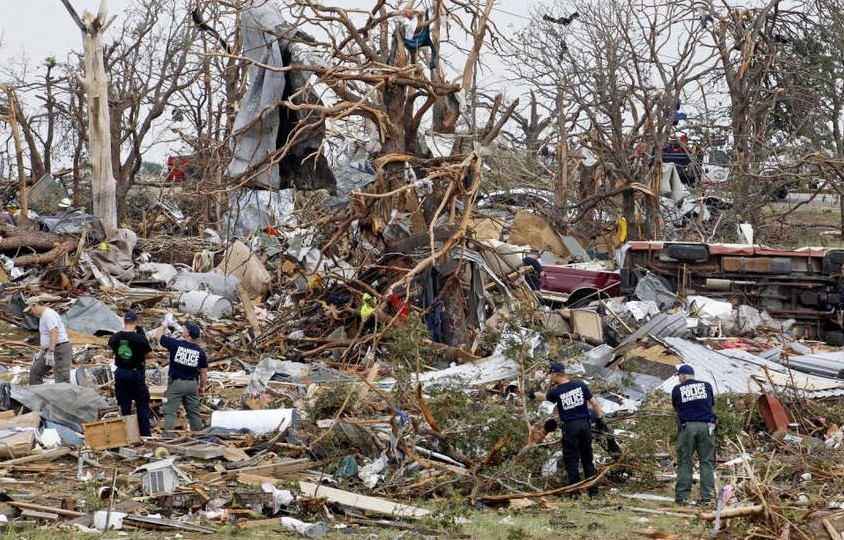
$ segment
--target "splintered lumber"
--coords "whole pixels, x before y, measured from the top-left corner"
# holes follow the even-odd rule
[[[14,501],[8,501],[7,505],[24,510],[28,510],[53,514],[64,517],[77,518],[86,515],[85,513],[75,511],[66,509],[41,505],[30,503]]]
[[[256,339],[262,334],[262,329],[255,313],[254,305],[244,285],[240,283],[237,284],[236,289],[239,298],[246,318],[254,332],[254,336]]]
[[[280,518],[276,517],[276,518],[263,519],[257,520],[240,520],[235,523],[239,529],[248,529],[260,527],[265,527],[279,525],[281,524]]]
[[[302,494],[313,498],[321,498],[336,503],[366,511],[398,517],[421,518],[427,516],[431,513],[429,510],[402,504],[376,497],[362,495],[300,480],[299,487]]]
[[[11,465],[16,465],[35,461],[46,460],[51,461],[68,454],[72,451],[70,448],[59,448],[57,449],[37,454],[33,454],[0,462],[0,468]]]
[[[308,468],[313,462],[306,457],[301,459],[295,459],[240,469],[239,472],[257,476],[265,476],[279,479],[283,479]]]
[[[217,533],[215,529],[169,519],[159,518],[153,518],[148,516],[132,515],[128,515],[123,518],[123,524],[129,524],[136,527],[155,530],[176,530],[208,534],[212,534]]]
[[[836,530],[828,519],[822,519],[822,523],[824,528],[829,536],[833,540],[842,540],[842,535]]]
[[[211,459],[221,457],[225,454],[225,449],[223,445],[200,441],[186,437],[166,441],[164,442],[157,441],[148,443],[152,446],[165,448],[174,454],[183,455],[200,459]]]
[[[720,515],[721,519],[752,515],[762,513],[765,508],[763,505],[751,505],[749,506],[742,506],[722,509]],[[700,514],[700,518],[708,520],[714,520],[716,517],[716,512],[712,511],[713,512],[705,512]]]
[[[207,483],[216,482],[227,479],[233,479],[242,480],[246,483],[255,483],[260,479],[267,481],[274,482],[285,479],[291,479],[298,473],[310,467],[313,463],[310,459],[306,458],[300,459],[293,459],[251,467],[245,467],[234,470],[223,470],[203,476],[202,481]]]

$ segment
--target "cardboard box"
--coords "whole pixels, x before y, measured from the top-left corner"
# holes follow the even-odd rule
[[[111,419],[104,420],[83,424],[85,443],[95,450],[101,450],[128,446],[141,441],[136,415],[129,415]]]

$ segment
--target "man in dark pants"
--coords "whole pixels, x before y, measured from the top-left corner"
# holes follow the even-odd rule
[[[152,354],[152,349],[146,336],[138,331],[138,315],[132,311],[127,311],[124,316],[124,328],[112,336],[108,343],[114,354],[116,368],[114,376],[116,399],[124,416],[131,414],[132,405],[134,401],[138,421],[139,435],[147,437],[151,436],[150,416],[150,395],[145,379],[145,362]]]
[[[164,435],[171,436],[180,405],[184,405],[191,431],[199,431],[205,428],[200,416],[200,399],[205,393],[208,363],[205,352],[196,342],[202,334],[199,326],[192,322],[185,323],[182,340],[163,335],[166,325],[163,321],[154,334],[162,346],[168,350],[169,354],[168,386],[165,394],[166,400],[164,404]]]
[[[672,403],[677,413],[679,427],[677,446],[677,455],[678,469],[675,490],[675,501],[679,504],[686,504],[691,493],[693,460],[696,451],[700,462],[700,497],[698,504],[704,505],[711,504],[714,490],[714,465],[715,461],[714,432],[716,417],[714,410],[714,394],[710,383],[694,380],[694,368],[689,365],[681,365],[678,370],[679,384],[672,389]]]
[[[581,481],[579,465],[582,465],[585,479],[596,475],[596,471],[593,460],[591,425],[587,403],[591,405],[596,417],[596,425],[599,429],[605,426],[601,409],[597,401],[592,395],[587,385],[582,381],[572,381],[563,364],[555,362],[550,365],[550,377],[555,386],[546,394],[546,399],[556,405],[562,426],[562,440],[563,458],[569,485]],[[597,488],[593,486],[588,489],[589,496],[597,495]]]

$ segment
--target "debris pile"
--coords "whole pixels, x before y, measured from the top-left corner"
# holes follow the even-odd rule
[[[364,205],[348,210],[345,229],[318,218],[310,226],[269,225],[227,242],[210,230],[203,237],[138,237],[124,229],[107,242],[89,240],[86,232],[36,241],[6,225],[0,245],[7,262],[2,301],[4,373],[0,385],[0,464],[7,502],[0,503],[8,527],[63,523],[83,529],[147,529],[210,533],[226,523],[242,527],[276,525],[315,538],[339,526],[408,528],[436,532],[436,506],[417,502],[461,497],[473,506],[528,506],[596,484],[606,491],[662,490],[673,477],[671,411],[665,396],[676,383],[675,366],[686,363],[719,394],[719,473],[722,496],[716,514],[696,508],[698,516],[732,527],[739,516],[771,534],[787,526],[808,530],[818,523],[841,530],[837,464],[844,440],[843,419],[825,403],[844,396],[839,354],[801,330],[806,311],[797,320],[776,318],[755,307],[697,293],[649,272],[627,280],[624,261],[598,263],[573,235],[561,236],[537,214],[522,228],[519,211],[503,216],[507,226],[454,243],[460,229],[446,225],[412,235],[398,220],[386,222],[380,238],[367,231]],[[157,346],[145,370],[155,424],[152,437],[140,437],[136,415],[120,416],[114,400],[114,363],[106,343],[128,309],[138,312],[149,331],[167,313],[176,313],[178,336],[189,320],[199,323],[209,360],[208,390],[200,407],[206,429],[193,433],[181,417],[176,438],[162,437],[162,403],[168,382],[167,355]],[[580,364],[613,430],[596,436],[599,475],[570,487],[558,471],[558,436],[536,444],[533,435],[555,410],[541,398],[550,359]],[[36,300],[62,313],[73,348],[71,383],[24,384],[38,338],[23,332],[38,330],[38,321],[23,309]],[[799,523],[787,517],[782,505],[803,505],[808,513]],[[719,251],[703,245],[699,264]],[[40,486],[45,477],[57,487],[46,493]],[[490,224],[482,208],[471,219]],[[22,247],[46,253],[21,255]],[[620,252],[641,253],[628,244]]]

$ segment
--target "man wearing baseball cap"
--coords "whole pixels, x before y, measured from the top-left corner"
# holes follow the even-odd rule
[[[205,352],[196,342],[201,336],[200,326],[192,322],[185,323],[181,339],[163,335],[168,323],[166,317],[156,331],[155,336],[161,345],[169,351],[168,387],[165,394],[166,400],[164,404],[164,436],[171,436],[180,405],[183,405],[188,418],[191,431],[201,431],[204,425],[200,416],[200,398],[205,392],[208,362]]]
[[[108,343],[114,354],[114,359],[116,367],[114,376],[115,390],[115,397],[121,410],[121,414],[126,416],[131,414],[132,405],[134,401],[140,435],[146,437],[151,436],[150,416],[150,393],[145,378],[146,374],[145,361],[151,357],[152,349],[146,335],[137,331],[139,316],[133,311],[127,311],[124,316],[124,329],[112,335]]]
[[[688,504],[692,486],[693,455],[697,453],[700,464],[700,498],[697,504],[704,505],[711,504],[714,490],[714,469],[715,461],[714,430],[716,419],[714,411],[714,395],[711,385],[707,382],[694,380],[694,368],[685,363],[678,368],[679,384],[672,389],[672,404],[677,413],[678,425],[677,456],[677,479],[675,489],[675,501],[679,504]]]
[[[585,479],[597,475],[593,459],[592,440],[592,431],[587,404],[592,405],[596,418],[596,426],[600,427],[604,426],[601,408],[585,383],[580,380],[572,380],[566,366],[559,362],[555,362],[550,365],[549,373],[554,387],[546,394],[546,399],[556,405],[563,432],[562,442],[563,458],[569,485],[581,481],[579,465],[582,465]],[[593,486],[588,489],[589,496],[597,495],[597,488]],[[545,431],[549,428],[544,426]]]

